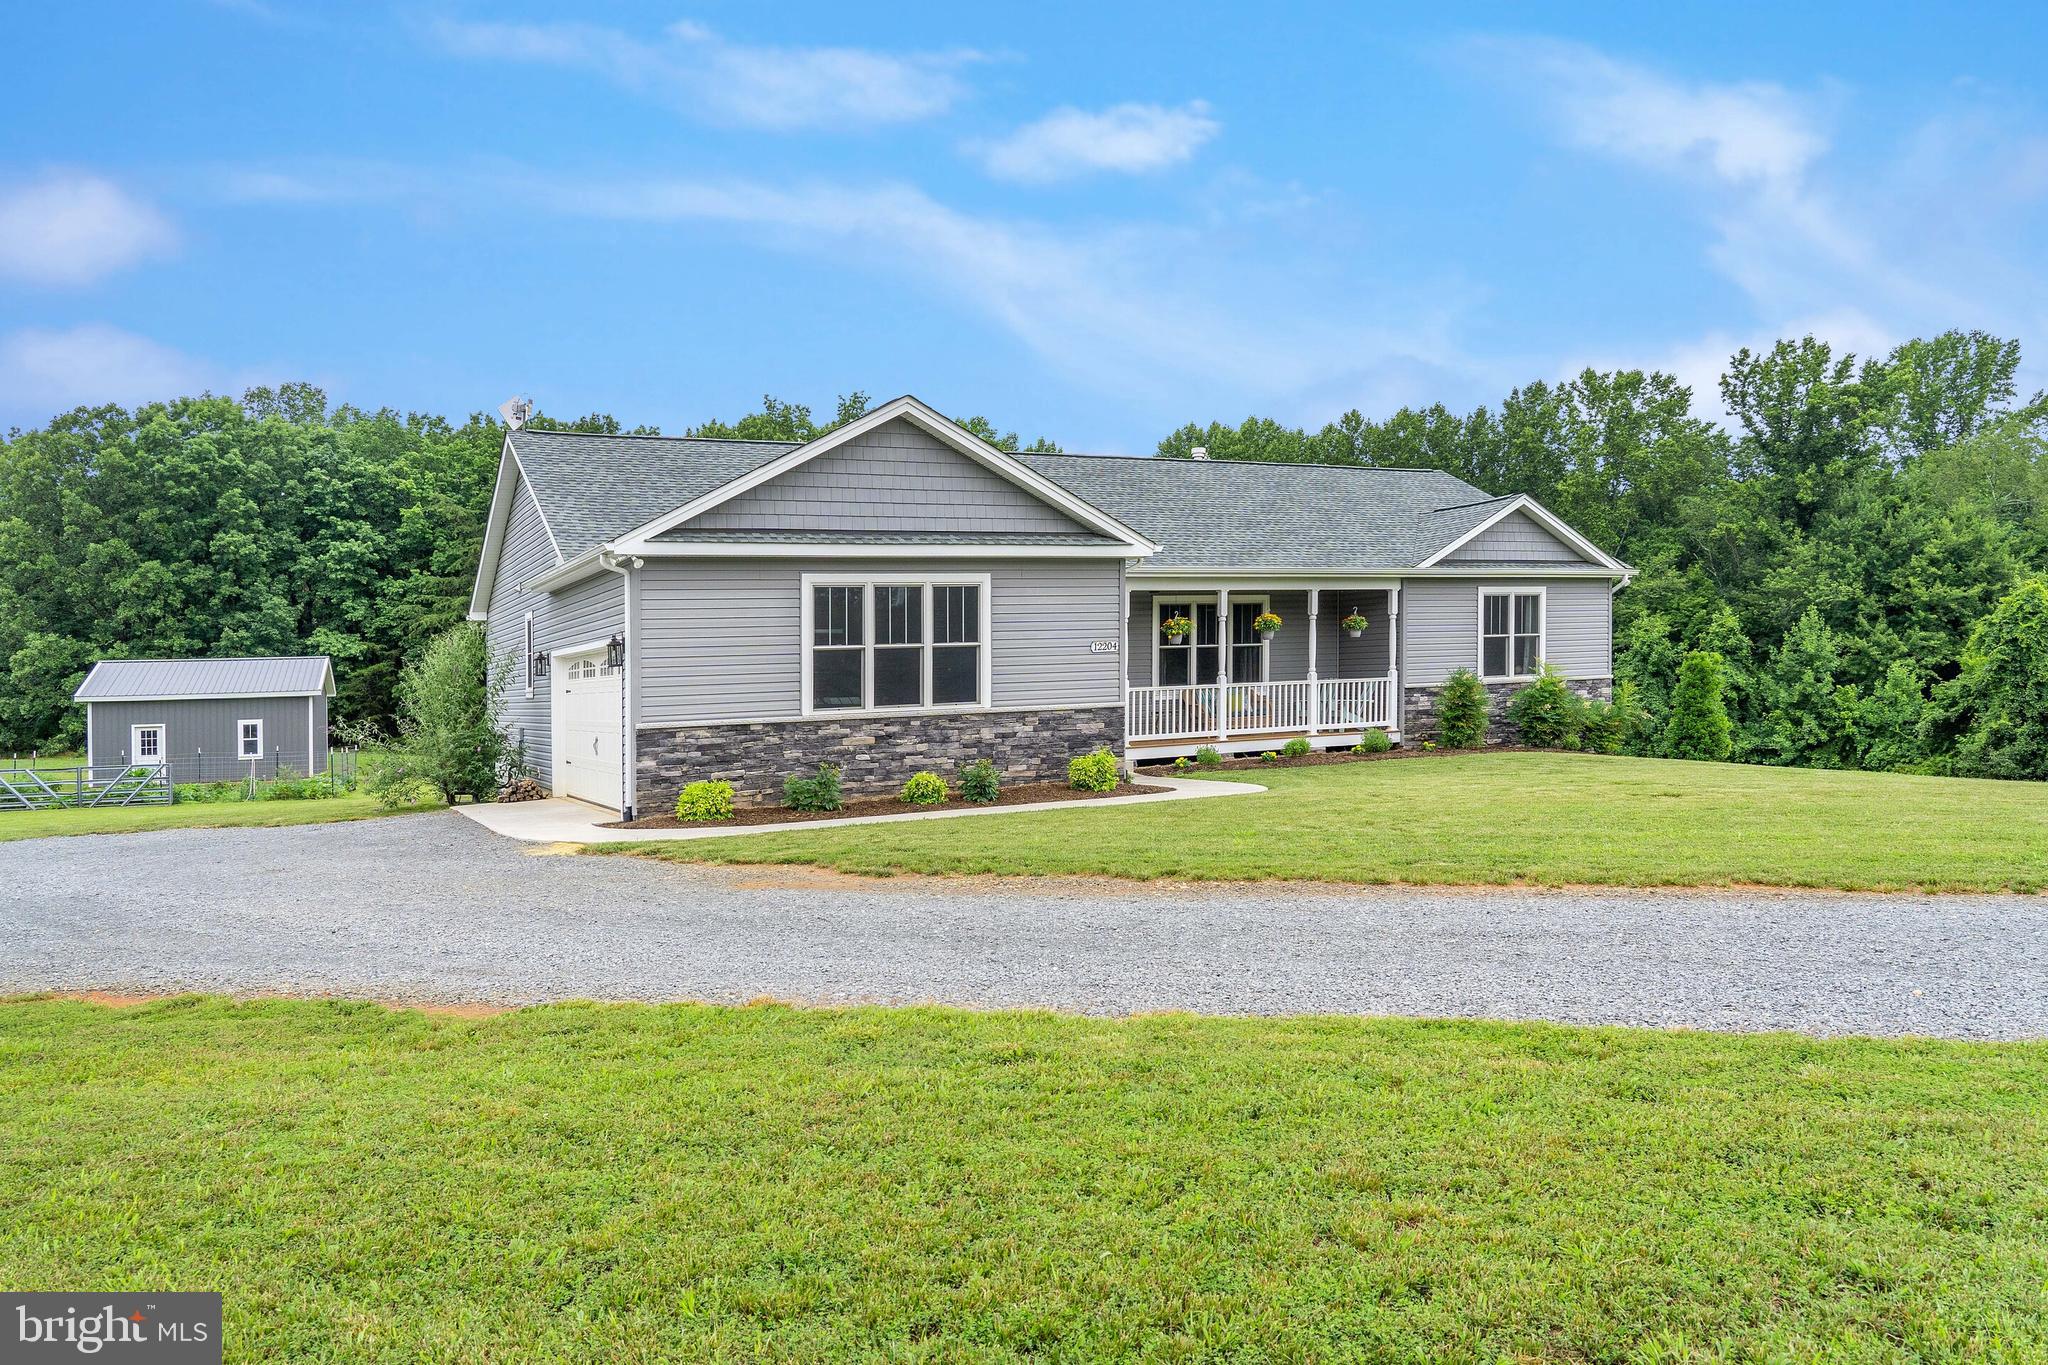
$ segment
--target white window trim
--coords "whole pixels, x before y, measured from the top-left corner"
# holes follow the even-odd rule
[[[524,614],[523,633],[524,645],[521,664],[521,668],[524,681],[524,691],[526,699],[532,699],[535,694],[535,682],[533,674],[534,640],[534,614],[530,610]]]
[[[992,590],[990,574],[905,574],[807,573],[800,576],[800,634],[801,714],[805,717],[852,717],[959,714],[994,709],[992,681]],[[842,708],[819,708],[814,704],[813,687],[814,622],[813,617],[815,587],[862,587],[862,697],[873,697],[874,613],[874,586],[923,586],[922,613],[922,696],[931,697],[932,636],[934,625],[931,588],[950,586],[973,586],[980,590],[978,701],[943,705]]]
[[[128,766],[159,766],[166,761],[168,746],[168,726],[160,722],[131,724],[131,741]],[[141,757],[139,737],[143,730],[155,730],[158,735],[158,752],[153,763],[144,764]]]
[[[261,759],[263,752],[263,737],[264,726],[261,718],[243,718],[236,722],[236,756],[238,760],[246,760]],[[246,752],[243,728],[251,725],[256,726],[256,750],[254,754]]]
[[[1548,620],[1547,591],[1543,586],[1531,587],[1482,585],[1477,589],[1475,631],[1475,671],[1483,682],[1508,682],[1531,681],[1538,677],[1543,664],[1547,658],[1547,636]],[[1513,673],[1513,597],[1532,596],[1538,598],[1537,673]],[[1484,645],[1487,637],[1485,626],[1485,599],[1493,595],[1509,596],[1508,673],[1490,674],[1485,671]]]
[[[1217,604],[1220,596],[1215,592],[1182,592],[1159,590],[1152,593],[1148,626],[1151,638],[1151,676],[1154,686],[1213,686],[1218,684],[1164,684],[1159,681],[1163,632],[1160,628],[1158,614],[1159,604],[1186,604],[1190,609],[1198,604]],[[1263,683],[1270,681],[1270,642],[1255,637],[1242,643],[1260,648],[1260,677],[1255,679],[1231,677],[1230,682]],[[1219,674],[1225,670],[1229,662],[1228,651],[1234,646],[1229,621],[1219,610],[1218,619]],[[1241,593],[1233,591],[1229,602],[1233,609],[1241,603],[1257,603],[1261,613],[1271,610],[1270,596]],[[1190,656],[1190,677],[1195,676]],[[1196,648],[1191,641],[1187,648]]]

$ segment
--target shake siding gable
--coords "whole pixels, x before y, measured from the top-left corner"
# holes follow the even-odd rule
[[[1074,533],[1088,530],[1068,516],[900,418],[813,458],[782,475],[701,514],[664,538],[688,540],[689,530],[777,530],[861,532],[1003,532]]]
[[[807,560],[680,561],[650,560],[638,574],[637,626],[641,672],[640,724],[645,727],[755,720],[793,720],[801,717],[801,578],[803,574],[990,574],[992,702],[996,708],[1087,707],[1122,703],[1121,657],[1090,650],[1092,640],[1117,640],[1121,625],[1120,568],[1116,560]]]
[[[1445,558],[1445,564],[1536,563],[1582,564],[1586,562],[1576,550],[1559,540],[1525,512],[1517,510]]]
[[[622,576],[605,571],[552,594],[528,592],[520,585],[557,565],[557,558],[530,490],[522,482],[513,490],[512,509],[489,600],[486,637],[493,679],[504,678],[504,719],[514,742],[523,746],[525,760],[547,784],[552,774],[549,678],[532,678],[532,697],[527,696],[529,661],[524,657],[526,612],[533,612],[533,649],[548,653],[567,647],[603,642],[624,629]]]

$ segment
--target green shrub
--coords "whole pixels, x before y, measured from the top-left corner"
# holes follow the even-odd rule
[[[1120,777],[1118,761],[1115,755],[1106,748],[1070,760],[1068,767],[1069,786],[1082,791],[1108,791],[1116,788]]]
[[[1938,686],[1922,727],[1932,748],[1953,744],[1952,770],[1961,775],[2033,780],[2048,778],[2048,579],[2030,579],[2011,591],[1975,626],[1961,655],[1959,675]]]
[[[1195,754],[1195,765],[1201,768],[1210,769],[1220,767],[1223,761],[1221,754],[1214,746],[1205,745],[1198,748]]]
[[[1438,715],[1441,741],[1446,748],[1473,748],[1484,743],[1490,712],[1490,702],[1484,686],[1471,670],[1461,668],[1452,673],[1446,683],[1439,700]]]
[[[1392,747],[1391,739],[1386,731],[1374,729],[1365,732],[1360,742],[1352,748],[1352,752],[1358,754],[1376,754],[1388,752]]]
[[[981,759],[969,764],[962,769],[959,775],[959,788],[962,798],[970,803],[989,804],[998,800],[1001,781],[1000,771],[989,759]]]
[[[1176,772],[1185,772],[1191,770],[1194,765],[1186,755],[1176,757],[1171,765]]]
[[[785,777],[783,785],[783,803],[789,809],[808,812],[835,811],[842,808],[841,778],[838,766],[821,762],[813,776],[794,774]]]
[[[903,785],[898,798],[905,803],[920,805],[936,805],[944,802],[947,796],[947,787],[942,777],[931,771],[921,771],[913,774]]]
[[[693,781],[684,787],[676,802],[675,815],[680,820],[724,820],[732,818],[734,789],[731,783],[723,780]]]
[[[1622,714],[1616,706],[1599,699],[1584,701],[1580,734],[1581,746],[1587,753],[1612,754],[1620,752],[1624,741]]]
[[[174,786],[173,800],[179,803],[209,803],[238,802],[245,799],[246,791],[243,782],[211,782],[178,784]]]
[[[324,779],[307,777],[281,779],[262,785],[259,789],[260,799],[273,800],[312,800],[325,799],[335,794]]]
[[[497,789],[500,774],[511,748],[501,719],[506,670],[491,674],[482,629],[471,622],[452,627],[429,640],[401,672],[397,687],[400,761],[373,768],[373,776],[390,782],[389,788],[371,787],[387,803],[415,798],[421,786],[437,792],[451,804],[461,795],[487,800]]]
[[[1286,742],[1281,751],[1284,756],[1291,758],[1305,757],[1312,753],[1312,746],[1306,738],[1297,737]]]
[[[1725,668],[1721,654],[1711,651],[1692,651],[1683,656],[1672,693],[1664,743],[1673,758],[1715,761],[1725,761],[1730,755],[1732,726],[1724,704]]]
[[[1507,718],[1516,728],[1522,743],[1543,748],[1579,748],[1585,721],[1583,701],[1567,688],[1561,673],[1552,665],[1544,664],[1537,680],[1514,695],[1507,708]]]

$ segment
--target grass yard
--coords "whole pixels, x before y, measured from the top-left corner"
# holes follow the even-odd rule
[[[251,828],[349,821],[440,808],[438,800],[388,810],[369,796],[354,795],[312,800],[265,800],[241,802],[184,802],[163,806],[97,807],[33,811],[0,811],[0,842],[52,836],[134,832],[178,828]]]
[[[1073,1017],[932,1010],[565,1006],[467,1020],[334,1002],[236,1002],[194,997],[123,1009],[48,998],[0,1005],[0,1283],[223,1290],[229,1359],[1053,1358],[1363,1358],[1448,1360],[2039,1359],[2048,1353],[2048,1046],[1859,1041],[1433,1022]]]
[[[817,864],[857,873],[1064,875],[1235,880],[1290,878],[1369,883],[1698,885],[1748,884],[1855,889],[2040,890],[2048,886],[2048,784],[1834,772],[1549,753],[1501,753],[1220,774],[1271,788],[1261,795],[1224,800],[752,835],[732,839],[602,846],[591,849],[706,862]]]

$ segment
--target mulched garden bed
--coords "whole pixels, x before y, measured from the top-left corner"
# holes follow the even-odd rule
[[[827,812],[800,812],[777,806],[737,808],[729,820],[680,820],[671,814],[607,824],[602,827],[617,829],[680,829],[795,824],[853,817],[949,810],[998,808],[1155,793],[1169,789],[1129,781],[1108,792],[1079,791],[1057,781],[1002,786],[997,801],[988,803],[967,803],[953,796],[940,805],[918,806],[888,795],[848,799],[839,810]]]
[[[1186,769],[1175,768],[1171,760],[1138,764],[1139,772],[1156,775],[1199,777],[1205,772],[1306,767],[1403,759],[1462,756],[1484,753],[1534,752],[1533,746],[1513,744],[1491,744],[1480,748],[1460,749],[1398,747],[1377,754],[1356,754],[1346,751],[1316,751],[1301,757],[1280,757],[1270,761],[1254,756],[1231,757],[1207,768],[1195,766],[1192,759]]]

